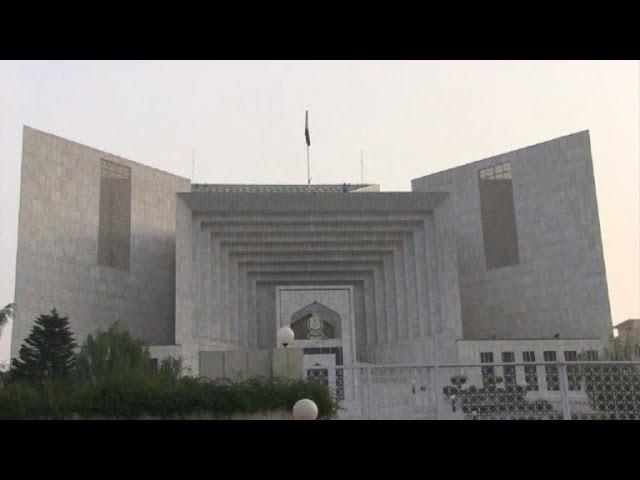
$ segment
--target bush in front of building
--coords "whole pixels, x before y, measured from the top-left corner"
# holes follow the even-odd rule
[[[38,354],[25,356],[29,359],[28,369],[18,363],[19,376],[13,369],[0,380],[0,419],[69,419],[73,418],[116,419],[158,418],[165,419],[194,418],[228,418],[236,414],[258,414],[277,411],[291,412],[294,404],[302,398],[309,398],[317,404],[320,418],[332,418],[338,410],[338,401],[327,385],[317,380],[276,377],[269,378],[257,377],[235,380],[211,380],[184,375],[180,359],[166,358],[154,369],[148,349],[143,343],[133,339],[122,325],[114,324],[106,331],[100,331],[89,337],[73,360],[68,359],[67,347],[74,342],[49,342],[41,339],[58,337],[44,335],[38,324],[38,348],[33,350]],[[58,330],[68,331],[55,311],[53,322]],[[57,353],[53,356],[50,349],[55,349]]]
[[[303,398],[311,398],[318,405],[320,417],[325,418],[331,417],[336,413],[337,405],[326,385],[316,381],[275,377],[270,378],[258,377],[235,381],[228,380],[214,381],[186,376],[174,380],[161,375],[151,377],[139,378],[121,376],[106,378],[90,383],[83,384],[76,392],[74,413],[83,418],[136,418],[147,417],[168,419],[173,418],[187,418],[208,417],[224,419],[236,414],[250,414],[277,411],[291,411],[295,402]]]
[[[120,374],[146,376],[152,373],[152,366],[149,348],[141,341],[134,339],[120,321],[114,323],[105,331],[98,331],[94,334],[90,334],[82,345],[77,357],[77,369],[76,374],[79,381],[88,381]]]
[[[265,378],[256,377],[238,381],[212,381],[186,376],[174,381],[158,375],[152,377],[109,377],[90,382],[77,383],[70,390],[64,382],[48,380],[37,386],[26,382],[13,382],[0,388],[0,419],[128,419],[151,418],[165,419],[208,418],[226,419],[235,414],[257,414],[278,411],[290,412],[298,399],[309,398],[318,405],[319,418],[332,418],[338,410],[337,402],[325,384],[315,380],[292,379],[279,377]]]

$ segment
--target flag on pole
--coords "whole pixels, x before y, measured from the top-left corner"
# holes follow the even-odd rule
[[[307,145],[310,146],[310,137],[308,125],[308,111],[305,111],[305,137]]]

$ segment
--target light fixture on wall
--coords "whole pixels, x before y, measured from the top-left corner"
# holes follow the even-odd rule
[[[294,341],[295,337],[294,332],[290,327],[284,326],[279,329],[277,333],[278,342],[286,348],[290,344]]]

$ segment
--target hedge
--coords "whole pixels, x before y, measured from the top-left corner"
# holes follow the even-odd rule
[[[112,376],[85,382],[66,383],[50,381],[38,386],[24,382],[12,382],[0,387],[0,419],[67,419],[71,418],[132,419],[147,417],[166,419],[191,418],[204,415],[222,419],[229,418],[234,414],[248,414],[281,410],[290,411],[295,402],[303,398],[309,398],[317,404],[320,418],[333,418],[338,410],[338,402],[326,385],[314,379],[301,380],[279,377],[268,378],[256,377],[240,381],[221,380],[213,381],[201,378],[183,377],[176,379],[161,375],[149,376]]]

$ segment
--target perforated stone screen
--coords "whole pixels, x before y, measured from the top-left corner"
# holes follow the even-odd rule
[[[131,172],[130,168],[102,159],[101,166],[99,216],[98,257],[98,264],[107,267],[128,271],[130,267],[131,219]]]
[[[479,170],[479,188],[486,269],[491,269],[520,263],[519,257],[512,181],[510,163],[506,163]]]

